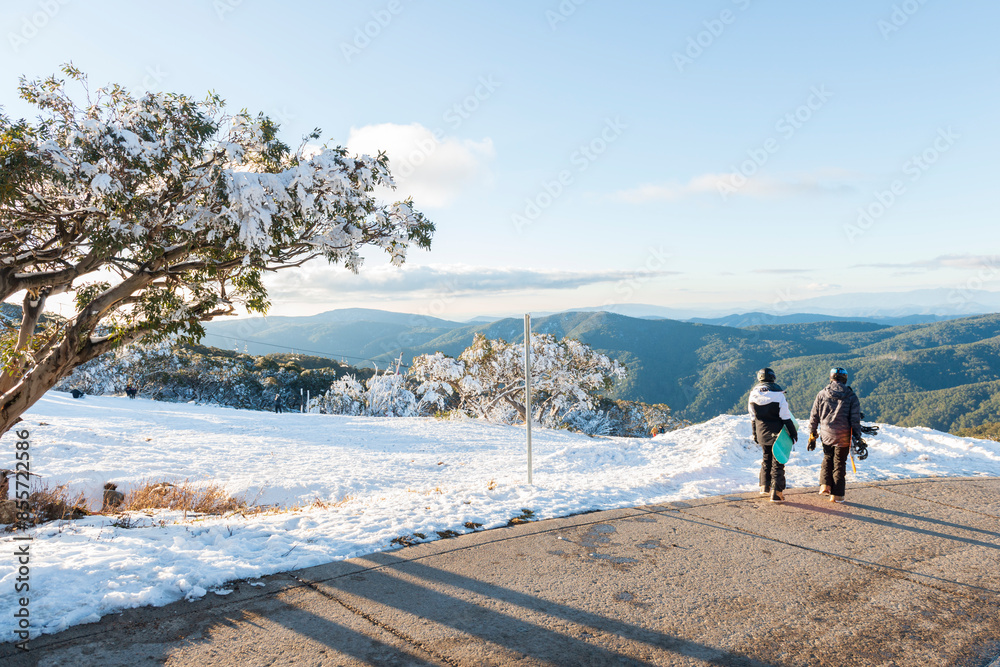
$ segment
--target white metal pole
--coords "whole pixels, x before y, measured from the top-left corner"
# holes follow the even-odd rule
[[[525,345],[525,414],[527,446],[527,476],[528,484],[532,486],[532,453],[531,430],[532,413],[531,402],[531,344],[530,337],[531,331],[530,314],[525,314],[525,333],[524,337]]]

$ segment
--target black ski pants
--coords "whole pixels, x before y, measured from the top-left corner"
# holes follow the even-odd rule
[[[786,485],[784,466],[772,454],[773,445],[762,445],[763,454],[759,480],[760,486],[767,492],[774,490],[784,492]]]
[[[829,446],[824,444],[823,449],[824,454],[820,471],[820,484],[829,486],[833,496],[844,497],[846,485],[846,467],[848,458],[850,454],[850,447]]]

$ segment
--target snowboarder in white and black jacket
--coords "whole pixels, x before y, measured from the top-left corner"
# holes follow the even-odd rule
[[[774,371],[768,367],[757,371],[757,383],[750,392],[748,410],[752,420],[753,439],[763,450],[762,461],[759,479],[761,496],[770,494],[770,501],[775,502],[782,501],[786,483],[783,464],[773,457],[772,448],[783,427],[787,429],[793,441],[797,441],[797,431],[792,420],[792,415],[783,389],[775,383],[776,377]]]
[[[843,502],[846,488],[846,465],[852,442],[852,434],[861,432],[861,409],[858,397],[847,384],[847,370],[838,367],[830,370],[830,383],[817,394],[811,411],[809,428],[810,432],[808,450],[814,450],[818,432],[824,454],[820,472],[820,494],[829,494],[831,502]]]

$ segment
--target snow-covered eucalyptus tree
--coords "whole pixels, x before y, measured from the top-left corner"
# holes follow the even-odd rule
[[[403,263],[410,245],[429,249],[434,227],[409,201],[387,204],[376,199],[377,186],[394,186],[386,156],[351,156],[341,147],[315,149],[316,130],[294,151],[277,138],[277,125],[264,115],[227,114],[223,101],[214,93],[202,102],[179,94],[146,94],[136,98],[118,84],[91,93],[82,72],[67,64],[64,79],[21,80],[20,96],[40,110],[37,121],[12,120],[0,113],[0,301],[23,295],[22,319],[3,332],[0,384],[0,433],[6,431],[20,414],[72,369],[106,351],[141,338],[154,341],[172,335],[194,340],[204,334],[200,322],[231,312],[240,304],[249,312],[265,312],[270,304],[262,279],[264,272],[296,267],[317,256],[358,271],[362,246],[382,248],[396,265]],[[40,325],[47,297],[62,293],[75,297],[75,314]],[[67,85],[80,88],[79,102],[67,90]]]

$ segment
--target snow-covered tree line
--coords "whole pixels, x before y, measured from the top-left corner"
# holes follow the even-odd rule
[[[261,357],[218,349],[162,342],[154,345],[132,345],[116,349],[79,367],[55,388],[65,391],[77,389],[87,394],[122,394],[127,386],[136,387],[142,397],[173,402],[193,401],[247,409],[269,410],[273,408],[275,396],[280,396],[285,407],[299,406],[306,396],[322,395],[335,382],[349,372],[364,378],[371,372],[344,366],[331,360],[309,357],[296,361],[284,355]],[[314,368],[304,368],[307,359]]]
[[[440,413],[479,418],[508,425],[525,421],[524,344],[488,339],[477,333],[472,345],[455,358],[439,353],[416,356],[408,373],[409,382],[390,372],[372,377],[364,385],[349,377],[339,380],[312,407],[318,411],[337,414],[410,416]],[[612,400],[603,396],[625,377],[625,368],[618,362],[573,339],[557,339],[548,333],[533,336],[531,348],[532,422],[551,428],[569,428],[596,435],[645,436],[683,426],[687,423],[673,418],[667,406]]]
[[[439,353],[417,356],[405,376],[391,367],[383,372],[337,367],[304,369],[297,363],[195,346],[162,344],[125,346],[80,367],[58,387],[64,390],[77,389],[90,394],[121,394],[131,384],[145,397],[171,401],[193,401],[250,409],[271,409],[276,393],[287,407],[300,405],[300,397],[307,389],[312,399],[306,408],[311,412],[357,416],[406,417],[442,414],[454,417],[467,417],[508,424],[521,423],[525,420],[524,344],[488,339],[478,333],[471,346],[455,358]],[[568,428],[596,435],[646,436],[686,424],[673,418],[667,406],[613,400],[603,396],[625,377],[624,366],[578,341],[541,334],[532,338],[532,422],[549,428]]]

